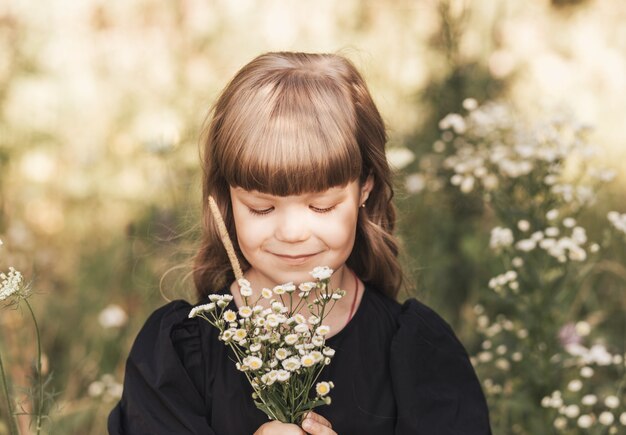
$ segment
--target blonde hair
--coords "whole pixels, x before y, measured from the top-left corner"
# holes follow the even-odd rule
[[[250,268],[238,247],[229,191],[229,185],[280,196],[322,191],[335,186],[343,186],[358,179],[362,183],[371,175],[375,183],[364,208],[360,208],[354,247],[346,263],[361,279],[386,295],[395,298],[402,283],[401,267],[397,259],[398,245],[392,234],[395,222],[391,176],[385,153],[386,133],[383,121],[360,74],[349,60],[339,55],[283,52],[261,54],[242,68],[225,88],[212,109],[203,140],[203,236],[194,264],[194,280],[199,298],[217,291],[235,279],[216,224],[209,207],[209,195],[215,199],[243,269]]]

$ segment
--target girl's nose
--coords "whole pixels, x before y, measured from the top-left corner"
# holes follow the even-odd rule
[[[275,231],[275,238],[281,241],[291,243],[301,242],[309,238],[310,234],[307,221],[305,214],[299,213],[284,213],[281,217],[280,221],[277,224]]]

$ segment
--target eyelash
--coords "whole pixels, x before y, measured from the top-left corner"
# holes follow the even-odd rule
[[[266,215],[270,213],[273,209],[273,207],[270,208],[262,210],[257,210],[252,208],[248,208],[249,212],[254,215],[260,216],[261,215]],[[336,207],[332,206],[327,208],[319,208],[311,206],[310,207],[311,209],[317,213],[321,213],[322,214],[327,213],[331,211]]]

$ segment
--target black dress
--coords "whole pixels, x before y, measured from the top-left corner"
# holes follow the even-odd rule
[[[367,286],[361,301],[352,319],[344,329],[327,340],[327,345],[337,350],[331,364],[325,368],[319,380],[332,380],[336,387],[331,391],[332,405],[318,407],[315,411],[328,419],[338,435],[460,435],[486,435],[491,434],[486,403],[479,383],[464,349],[448,325],[433,311],[413,298],[402,305]],[[252,390],[243,373],[237,371],[227,347],[217,339],[217,330],[201,318],[188,319],[188,314],[192,306],[185,301],[174,301],[155,311],[138,334],[127,361],[123,396],[108,418],[108,429],[110,435],[171,434],[223,435],[252,435],[268,418],[254,406],[251,396]],[[236,309],[232,301],[230,309]]]

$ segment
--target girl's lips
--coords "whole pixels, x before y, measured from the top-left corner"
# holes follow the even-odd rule
[[[283,261],[293,264],[300,264],[304,263],[310,259],[311,258],[317,255],[317,253],[312,254],[292,255],[285,255],[274,253],[273,254],[273,255],[279,258]]]

